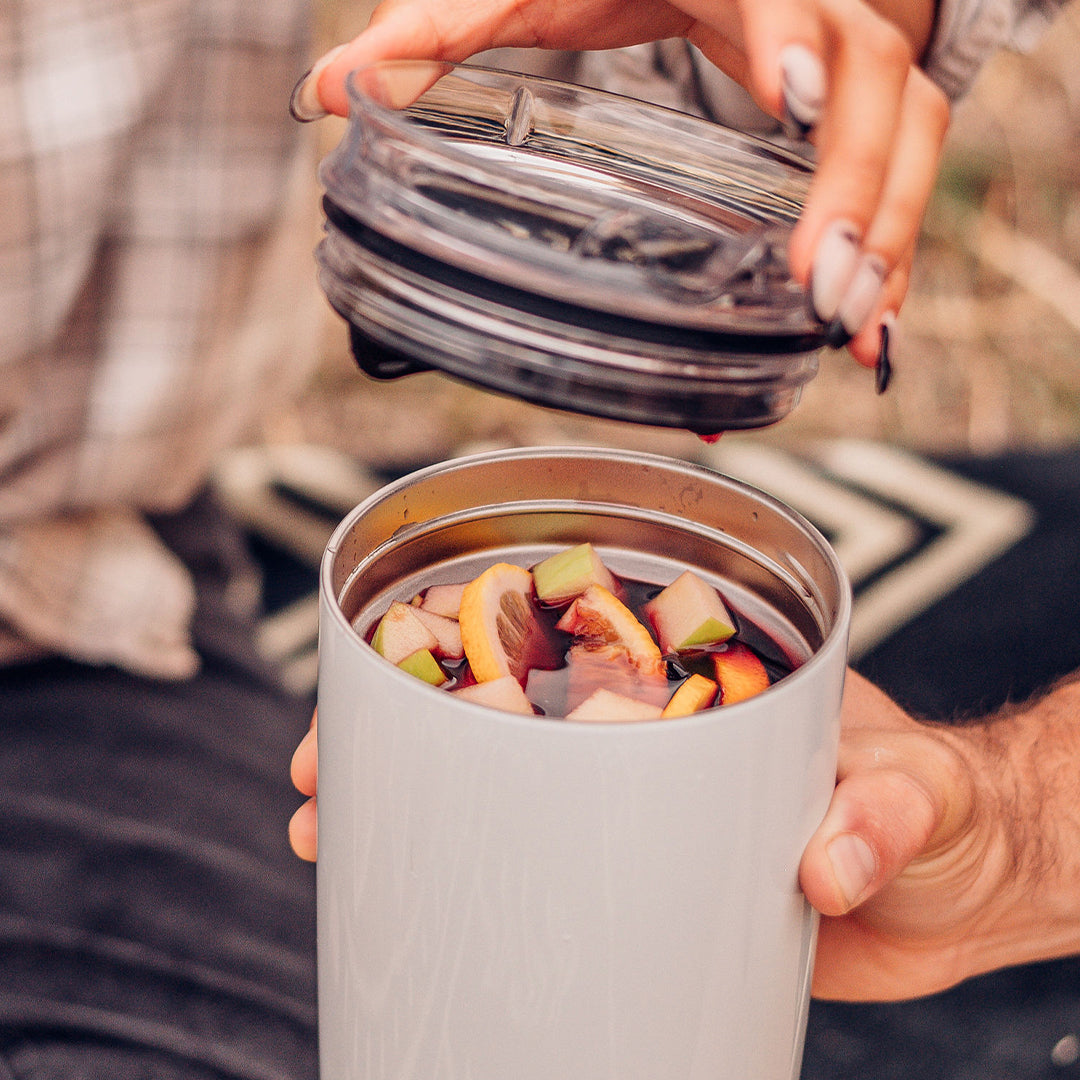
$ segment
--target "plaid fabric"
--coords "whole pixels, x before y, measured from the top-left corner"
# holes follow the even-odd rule
[[[939,0],[935,32],[924,61],[925,70],[951,99],[958,99],[970,88],[982,66],[995,51],[1004,46],[1022,51],[1031,48],[1058,12],[1070,0]]]
[[[310,0],[5,0],[0,7],[0,480],[0,660],[47,651],[160,676],[183,677],[198,665],[187,634],[194,597],[188,575],[144,521],[143,512],[175,510],[199,489],[218,450],[248,430],[257,413],[294,389],[310,369],[320,300],[310,272],[317,203],[308,179],[313,170],[285,109],[290,88],[305,65]]]

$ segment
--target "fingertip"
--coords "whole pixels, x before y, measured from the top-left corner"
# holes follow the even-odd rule
[[[865,845],[865,840],[855,844],[849,838],[853,834],[845,833],[830,835],[824,824],[807,847],[800,865],[799,874],[800,887],[809,903],[823,915],[834,917],[846,915],[866,891],[869,880],[862,880],[860,868],[865,868],[865,852],[860,844]],[[840,860],[847,859],[838,872],[833,859]],[[876,870],[876,860],[872,865]]]
[[[288,835],[291,848],[300,859],[313,863],[317,856],[317,808],[315,798],[309,798],[295,812],[289,822]]]
[[[793,42],[783,47],[778,56],[780,75],[780,89],[784,122],[789,134],[795,138],[806,138],[816,126],[825,107],[827,92],[827,73],[823,61],[809,46],[800,42]]]
[[[293,784],[301,794],[312,796],[316,794],[318,765],[317,734],[317,727],[313,724],[306,733],[294,752],[290,764],[290,776]]]

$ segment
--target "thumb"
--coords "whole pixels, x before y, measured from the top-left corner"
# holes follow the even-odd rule
[[[941,810],[912,775],[897,769],[871,768],[852,772],[838,783],[824,820],[807,845],[800,866],[800,884],[809,902],[825,916],[841,916],[871,897],[892,880],[926,847],[941,821]]]

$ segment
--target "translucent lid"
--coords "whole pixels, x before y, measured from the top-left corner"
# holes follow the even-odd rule
[[[697,118],[622,97],[515,73],[423,61],[399,61],[364,67],[350,76],[350,121],[341,144],[322,165],[328,233],[318,252],[322,284],[333,306],[351,323],[356,358],[371,375],[386,376],[429,367],[548,405],[641,422],[707,428],[758,426],[786,414],[815,370],[825,331],[787,269],[785,250],[812,175],[810,163],[778,147]]]

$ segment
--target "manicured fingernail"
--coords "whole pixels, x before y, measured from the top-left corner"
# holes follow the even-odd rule
[[[822,322],[831,323],[838,311],[841,303],[854,277],[860,258],[860,232],[853,223],[842,220],[831,223],[823,233],[814,258],[811,276],[811,300],[815,312]]]
[[[876,860],[870,847],[859,835],[846,833],[836,837],[828,844],[827,852],[836,882],[849,909],[857,903],[872,880],[876,870]]]
[[[875,371],[875,386],[877,394],[884,394],[890,384],[892,373],[891,355],[890,355],[895,323],[895,316],[891,311],[883,315],[880,331],[880,342]]]
[[[322,106],[317,93],[318,80],[322,73],[339,54],[347,47],[345,43],[332,49],[319,59],[298,81],[290,97],[289,112],[295,120],[306,123],[321,119],[329,115],[328,111]]]
[[[804,138],[817,123],[826,100],[826,71],[823,63],[809,48],[801,44],[791,44],[782,49],[779,57],[782,91],[786,116],[785,120],[791,135]]]
[[[885,281],[885,265],[883,260],[875,255],[867,255],[860,258],[848,286],[841,299],[829,329],[829,337],[845,337],[844,344],[859,331],[873,312],[878,302]]]

